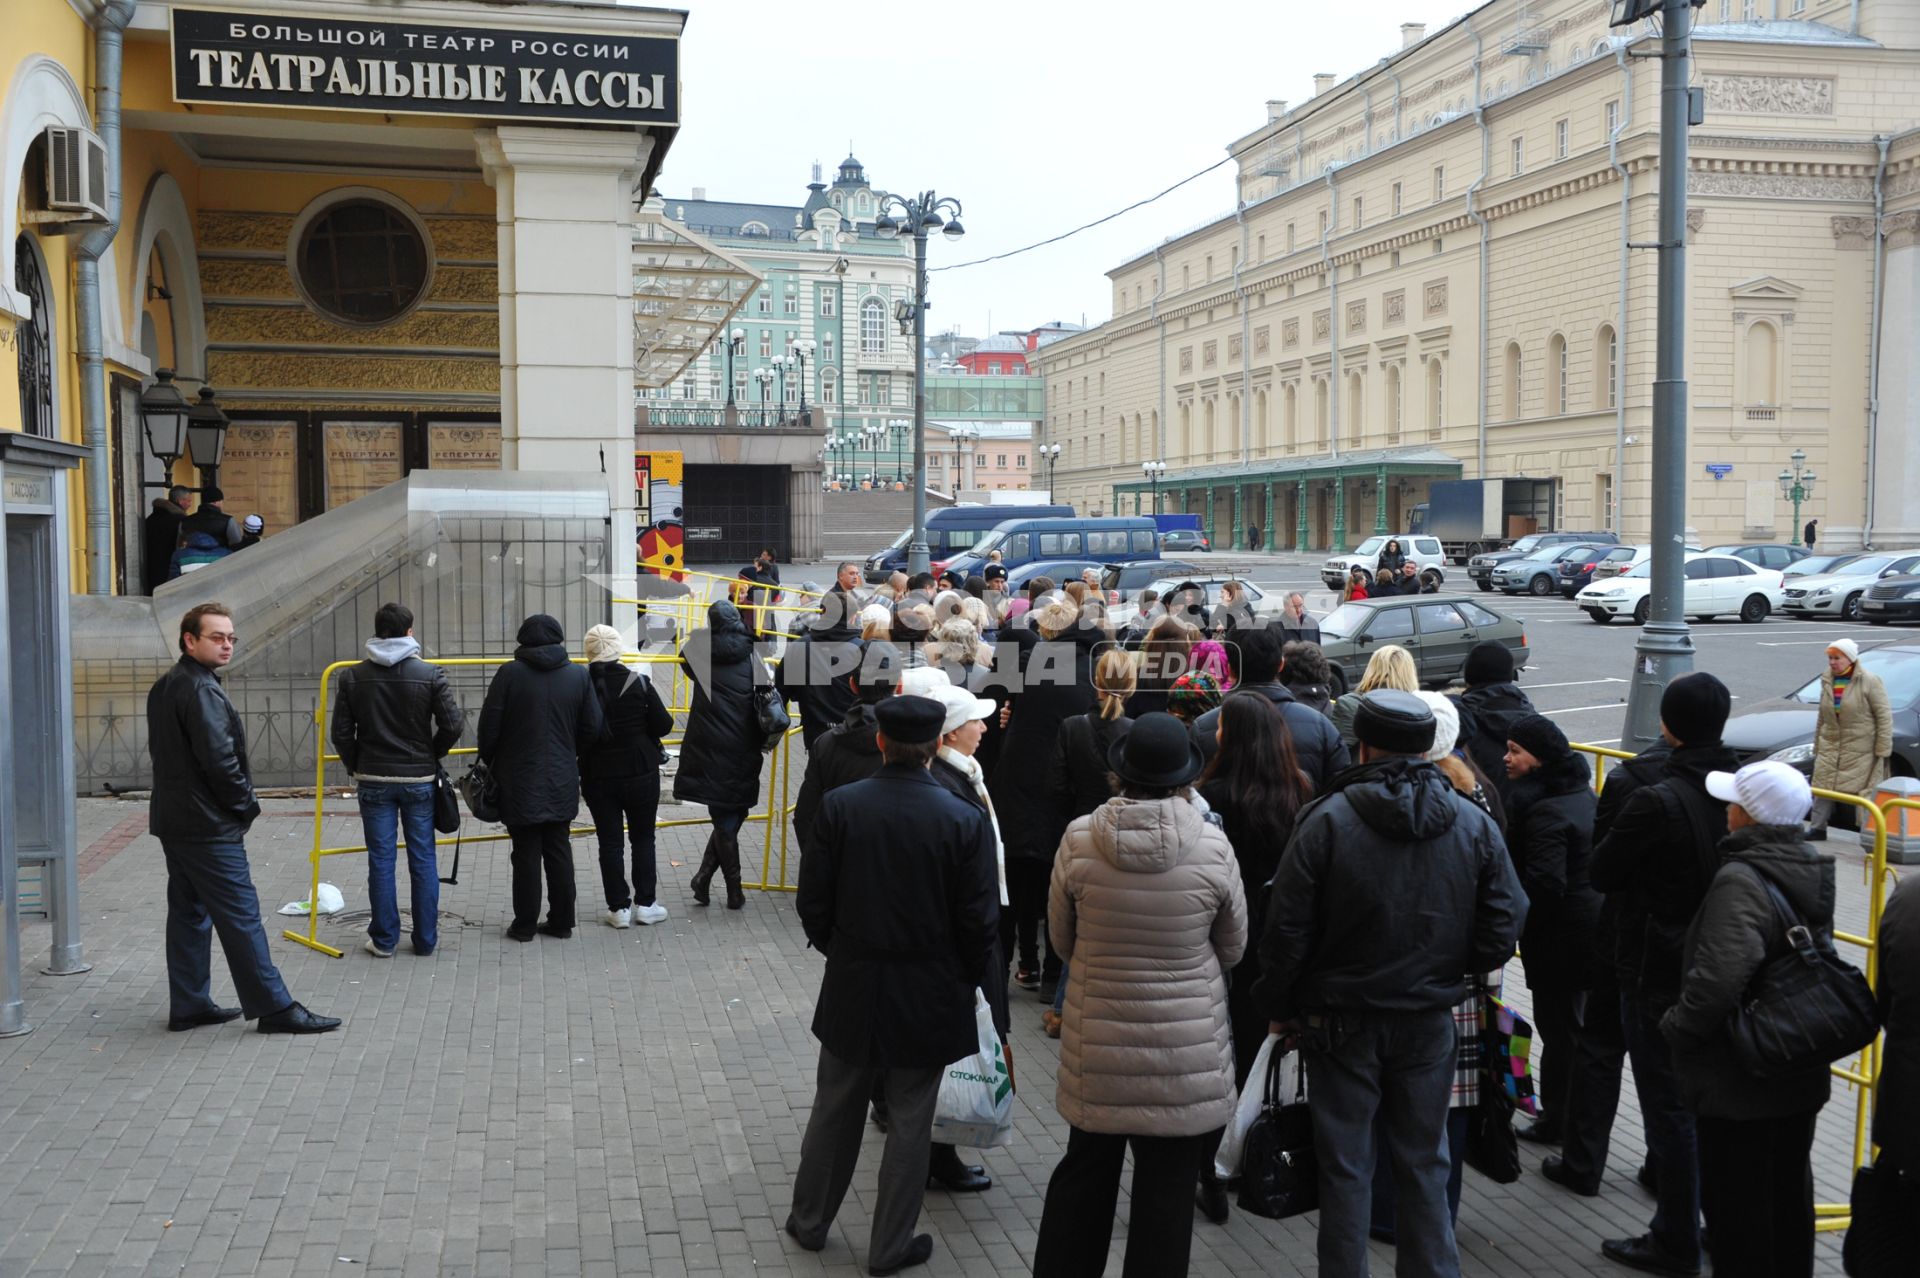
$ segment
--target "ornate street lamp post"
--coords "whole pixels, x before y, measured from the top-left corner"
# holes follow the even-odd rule
[[[1057,502],[1057,496],[1055,492],[1054,469],[1062,449],[1058,443],[1040,445],[1037,450],[1040,458],[1046,462],[1048,470],[1048,494],[1050,502]]]
[[[1793,511],[1791,545],[1802,545],[1800,513],[1803,501],[1810,501],[1817,476],[1812,470],[1803,468],[1807,457],[1803,450],[1796,448],[1790,456],[1792,471],[1783,469],[1777,477],[1782,496],[1791,499]]]
[[[742,351],[745,337],[744,330],[737,327],[730,331],[726,345],[727,357],[727,388],[726,407],[732,410],[735,406],[735,385],[734,362],[736,355]]]
[[[767,411],[769,387],[774,378],[773,370],[764,366],[754,369],[751,375],[759,387],[761,404],[760,425],[764,428],[767,424]]]
[[[1158,482],[1167,469],[1167,464],[1160,460],[1142,462],[1142,472],[1150,481],[1152,507],[1152,513],[1156,515],[1160,513],[1158,494]]]
[[[789,352],[796,366],[799,404],[799,417],[802,425],[810,425],[806,399],[807,384],[806,375],[806,366],[808,358],[813,354],[817,344],[811,339],[798,339],[790,346]]]
[[[930,556],[926,538],[925,407],[925,323],[927,304],[926,246],[929,231],[939,229],[951,240],[965,234],[959,219],[962,212],[961,203],[950,197],[939,197],[929,189],[913,199],[890,193],[882,201],[874,232],[889,239],[905,231],[914,237],[915,291],[911,312],[914,369],[913,466],[913,520],[909,551],[909,572],[918,574],[929,570]]]

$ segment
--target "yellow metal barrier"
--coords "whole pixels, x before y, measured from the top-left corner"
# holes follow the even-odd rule
[[[1834,940],[1863,947],[1866,956],[1865,971],[1869,983],[1877,990],[1879,966],[1878,936],[1890,872],[1887,863],[1887,811],[1896,808],[1920,809],[1920,801],[1896,798],[1879,806],[1856,795],[1814,788],[1813,796],[1861,810],[1872,821],[1873,839],[1864,867],[1869,893],[1868,930],[1864,937],[1834,929]],[[1872,1111],[1880,1070],[1881,1043],[1878,1038],[1849,1062],[1838,1062],[1831,1067],[1832,1075],[1856,1091],[1852,1171],[1868,1162]],[[1851,1204],[1815,1204],[1816,1230],[1827,1233],[1847,1229],[1851,1219]],[[1634,758],[1634,754],[1574,742],[1573,749],[1596,756],[1595,790],[1604,788],[1603,761]]]
[[[329,686],[337,672],[358,664],[357,659],[331,663],[322,671],[314,716],[316,727],[316,758],[313,837],[307,931],[283,930],[283,938],[338,959],[344,952],[317,939],[318,913],[313,907],[317,901],[323,858],[367,852],[366,845],[324,846],[322,831],[326,764],[340,759],[328,751]],[[742,886],[768,891],[796,892],[797,887],[787,883],[788,845],[788,817],[792,811],[790,765],[792,739],[800,732],[797,726],[789,730],[771,754],[766,813],[748,816],[748,822],[763,822],[767,826],[761,879],[757,882],[743,880]],[[678,716],[687,713],[691,702],[678,700],[679,687],[690,686],[675,654],[626,654],[621,660],[626,664],[670,665],[674,678],[675,695],[668,707]],[[502,666],[514,659],[509,657],[428,659],[428,664],[449,668]],[[436,837],[436,847],[467,842],[481,843],[507,841],[511,835],[501,833]],[[656,822],[656,829],[708,824],[709,818],[682,818]],[[775,825],[779,828],[779,878],[772,878]],[[569,837],[576,839],[595,834],[593,826],[573,826]],[[478,753],[472,746],[450,750],[449,755],[470,755]],[[573,665],[587,664],[584,657],[573,657]],[[666,744],[678,744],[680,737],[668,736]]]

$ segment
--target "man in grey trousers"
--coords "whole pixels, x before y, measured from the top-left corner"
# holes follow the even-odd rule
[[[926,1262],[932,1254],[932,1236],[913,1233],[925,1193],[935,1106],[944,1069],[978,1050],[974,992],[988,983],[998,925],[999,894],[994,837],[987,813],[942,787],[929,773],[946,715],[942,704],[924,696],[895,696],[875,706],[876,736],[884,761],[877,775],[835,789],[821,801],[801,866],[797,907],[808,941],[828,958],[812,1028],[821,1045],[814,1105],[805,1132],[787,1231],[805,1250],[820,1251],[853,1177],[870,1097],[883,1089],[891,1116],[871,1225],[868,1272],[881,1276]]]

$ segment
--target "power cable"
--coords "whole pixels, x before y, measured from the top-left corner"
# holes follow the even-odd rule
[[[929,272],[955,270],[990,263],[1020,255],[1067,239],[1084,231],[1091,229],[1158,200],[1187,184],[1233,161],[1235,157],[1229,155],[1156,193],[1106,215],[1065,232],[1014,250],[961,263],[929,267]]]

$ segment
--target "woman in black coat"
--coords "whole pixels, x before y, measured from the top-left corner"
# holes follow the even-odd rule
[[[755,696],[755,685],[769,681],[763,664],[754,652],[751,636],[736,607],[722,599],[709,606],[707,627],[688,636],[680,660],[694,687],[674,784],[676,799],[706,805],[713,829],[691,886],[697,904],[709,904],[709,886],[716,868],[725,876],[728,909],[742,909],[739,833],[759,794],[763,739]]]
[[[1248,935],[1262,935],[1271,883],[1299,812],[1313,797],[1312,781],[1300,767],[1280,706],[1255,691],[1229,694],[1221,704],[1216,727],[1218,747],[1198,784],[1199,795],[1219,818],[1238,862],[1248,907]],[[1252,997],[1252,987],[1261,974],[1258,946],[1251,946],[1229,974],[1228,1009],[1235,1059],[1236,1086],[1245,1087],[1255,1058],[1268,1033],[1268,1018]],[[1212,1134],[1203,1161],[1197,1199],[1200,1210],[1215,1224],[1225,1224],[1229,1214],[1225,1186],[1213,1169],[1223,1131]]]
[[[500,792],[500,815],[511,839],[513,921],[507,934],[516,941],[532,941],[537,931],[563,940],[575,926],[576,896],[570,827],[579,810],[580,778],[577,758],[597,742],[604,732],[604,715],[584,669],[571,665],[560,623],[546,614],[534,614],[520,625],[514,659],[498,671],[488,687],[478,726],[478,756],[493,772]],[[543,869],[549,903],[548,920],[538,924]]]
[[[1048,944],[1043,965],[1040,959],[1040,925],[1046,914],[1050,877],[1057,836],[1047,775],[1055,738],[1066,720],[1089,710],[1094,701],[1088,646],[1073,640],[1076,611],[1062,600],[1042,606],[1033,617],[1038,638],[1021,664],[1021,680],[1008,705],[1006,728],[989,783],[996,811],[1000,813],[1011,908],[1002,913],[1001,939],[1003,952],[1012,955],[1016,938],[1019,946],[1015,983],[1031,991],[1058,979],[1060,959]],[[1050,1000],[1055,990],[1049,986],[1043,995]]]
[[[645,671],[623,664],[621,634],[611,626],[595,625],[585,635],[588,676],[606,719],[607,733],[580,757],[581,794],[592,814],[597,836],[600,868],[607,905],[604,921],[615,928],[662,923],[668,912],[656,902],[655,830],[660,790],[660,769],[666,758],[662,739],[672,731],[674,720]],[[622,851],[629,841],[632,848],[632,884],[626,878]]]
[[[1529,715],[1510,724],[1505,764],[1511,784],[1505,800],[1508,848],[1530,903],[1521,938],[1522,958],[1540,1039],[1540,1092],[1544,1113],[1528,1137],[1557,1145],[1562,1138],[1572,1068],[1577,1055],[1585,991],[1593,985],[1592,947],[1603,898],[1590,884],[1589,869],[1596,801],[1586,760],[1572,750],[1560,728],[1542,715]]]

